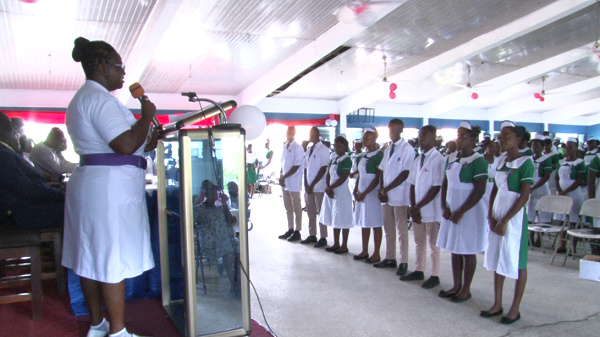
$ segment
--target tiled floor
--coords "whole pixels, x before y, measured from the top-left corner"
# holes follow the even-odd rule
[[[493,303],[493,273],[483,269],[483,255],[478,255],[478,265],[472,288],[473,299],[458,305],[437,297],[438,290],[451,288],[450,253],[442,251],[441,286],[430,290],[421,289],[420,282],[400,282],[393,269],[379,270],[361,261],[353,261],[352,256],[360,251],[360,230],[350,230],[349,254],[338,255],[297,243],[290,243],[276,238],[287,229],[282,199],[275,188],[274,194],[262,196],[258,194],[251,201],[253,229],[250,233],[250,275],[260,297],[268,323],[279,337],[320,336],[561,336],[597,336],[600,329],[600,282],[578,279],[578,260],[569,259],[565,267],[561,267],[563,254],[554,266],[549,265],[551,254],[530,251],[527,287],[521,308],[521,320],[509,326],[499,324],[499,317],[487,319],[478,317],[480,310],[488,309]],[[507,278],[504,291],[504,307],[507,311],[512,301],[514,282]],[[252,294],[252,317],[264,324],[256,297]],[[409,271],[414,270],[414,247],[411,230]],[[303,238],[308,234],[307,218],[304,212]],[[384,254],[385,242],[380,251]]]

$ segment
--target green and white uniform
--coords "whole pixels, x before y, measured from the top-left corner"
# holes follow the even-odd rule
[[[461,219],[458,224],[453,224],[450,220],[442,219],[437,244],[438,247],[443,248],[455,254],[475,254],[484,251],[487,243],[487,210],[484,198],[481,198],[476,205],[466,212]],[[474,181],[488,178],[488,164],[484,157],[479,153],[475,153],[469,157],[460,158],[452,162],[448,162],[446,169],[447,188],[446,197],[446,205],[453,212],[463,205],[474,188]]]
[[[484,267],[501,275],[515,279],[518,279],[518,269],[526,269],[527,263],[528,243],[527,228],[528,222],[524,206],[517,214],[508,221],[505,235],[501,236],[489,230],[488,243],[485,253]],[[534,166],[530,156],[522,156],[510,162],[500,162],[496,171],[495,180],[497,191],[493,206],[492,213],[493,218],[500,221],[506,214],[520,195],[522,184],[533,184]]]
[[[542,156],[536,159],[532,158],[534,167],[534,185],[548,172],[552,172],[552,158],[546,154],[542,154]],[[536,210],[535,209],[537,203],[542,196],[549,195],[551,194],[548,182],[545,183],[545,184],[536,189],[531,191],[531,195],[529,203],[527,209],[528,219],[534,222]],[[550,213],[545,212],[540,212],[538,221],[547,223],[551,221]]]
[[[579,174],[586,174],[586,169],[585,162],[579,158],[574,161],[567,161],[567,159],[563,159],[559,161],[559,167],[558,171],[559,183],[562,190],[568,189],[576,180]],[[579,214],[584,200],[581,188],[579,186],[574,190],[566,194],[574,200],[569,218],[569,222],[577,222],[579,218]],[[564,219],[564,215],[554,215],[555,219],[563,221]]]
[[[334,196],[332,199],[325,193],[319,216],[319,222],[325,225],[335,228],[349,228],[353,227],[352,210],[352,196],[348,187],[348,178],[342,184],[333,190]],[[344,154],[343,156],[332,159],[329,164],[327,173],[330,178],[330,184],[334,183],[339,179],[343,172],[350,172],[352,165],[352,161],[348,155]]]
[[[381,203],[378,198],[378,188],[374,188],[362,201],[356,201],[353,217],[353,225],[366,228],[378,228],[383,226],[383,220]],[[358,169],[359,173],[358,188],[358,193],[364,192],[375,178],[379,165],[383,159],[384,153],[379,150],[375,150],[366,154],[358,159]]]

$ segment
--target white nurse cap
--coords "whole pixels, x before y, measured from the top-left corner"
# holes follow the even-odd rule
[[[459,128],[463,128],[468,130],[472,130],[471,125],[468,121],[464,120],[460,122]]]
[[[516,127],[516,124],[515,123],[511,121],[506,120],[501,123],[501,129],[505,128],[506,127],[512,127],[512,128]]]

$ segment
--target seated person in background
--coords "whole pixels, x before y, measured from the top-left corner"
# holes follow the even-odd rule
[[[202,193],[205,197],[200,203],[194,206],[194,223],[198,230],[200,247],[202,256],[206,259],[209,264],[217,263],[220,257],[222,260],[223,266],[235,291],[239,291],[239,285],[240,279],[239,270],[236,261],[239,261],[239,243],[235,236],[235,232],[232,226],[236,223],[226,204],[217,205],[216,200],[218,193],[213,189],[217,186],[207,179],[202,182]]]
[[[229,198],[219,186],[214,183],[212,187],[213,199],[216,206],[221,206],[225,204],[229,206],[230,202],[229,203]],[[207,193],[208,189],[203,186],[211,182],[207,179],[202,182],[202,186],[199,194],[194,200],[194,205],[200,204],[208,198]],[[237,184],[236,187],[237,189]]]
[[[229,192],[230,203],[230,207],[233,209],[238,209],[239,207],[239,194],[238,185],[233,181],[231,181],[227,183],[228,192]]]
[[[9,217],[11,222],[20,227],[27,228],[62,227],[64,215],[64,193],[59,189],[49,187],[40,174],[17,152],[19,145],[9,118],[5,114],[0,112],[0,173],[0,209],[2,218]]]
[[[34,165],[29,159],[30,154],[33,148],[33,140],[25,135],[21,135],[18,140],[20,149],[20,153],[23,157],[25,159],[33,166]]]
[[[62,180],[61,175],[65,173],[72,173],[77,166],[77,164],[66,161],[60,152],[66,150],[67,146],[66,139],[62,130],[54,126],[49,133],[45,141],[37,144],[35,146],[31,152],[29,159],[33,162],[35,167],[48,182],[59,182]]]

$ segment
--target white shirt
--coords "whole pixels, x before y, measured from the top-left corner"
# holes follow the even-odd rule
[[[308,147],[305,156],[306,180],[308,185],[312,184],[317,175],[319,171],[322,167],[327,167],[329,163],[329,159],[330,153],[328,148],[320,141],[319,142],[310,147]],[[319,181],[314,184],[313,192],[324,192],[326,187],[326,180],[324,174]]]
[[[404,171],[409,171],[412,169],[415,155],[415,152],[413,147],[402,139],[401,139],[387,147],[384,152],[384,156],[378,168],[383,171],[383,186],[386,187]],[[391,206],[406,206],[410,205],[410,185],[408,178],[403,183],[387,192],[388,200],[388,204]],[[390,156],[392,146],[394,147],[394,153]]]
[[[295,141],[290,142],[286,142],[283,147],[281,160],[282,176],[286,174],[293,166],[299,166],[298,170],[292,175],[285,179],[285,186],[281,188],[291,192],[300,192],[302,189],[303,163],[304,150],[303,150],[302,146]]]
[[[246,164],[255,164],[258,159],[258,157],[255,151],[251,152],[246,151]]]
[[[54,181],[59,176],[64,173],[71,173],[77,166],[77,164],[61,160],[52,149],[43,142],[42,142],[35,145],[31,152],[29,159],[44,177],[52,177]]]
[[[433,147],[427,152],[419,156],[414,160],[414,164],[409,177],[410,183],[415,186],[415,202],[418,204],[426,195],[429,190],[432,186],[441,186],[444,179],[446,158]],[[441,192],[438,192],[434,199],[420,209],[423,223],[437,222],[441,222],[442,218],[441,199]],[[424,155],[424,159],[423,166],[421,166],[421,160]]]

